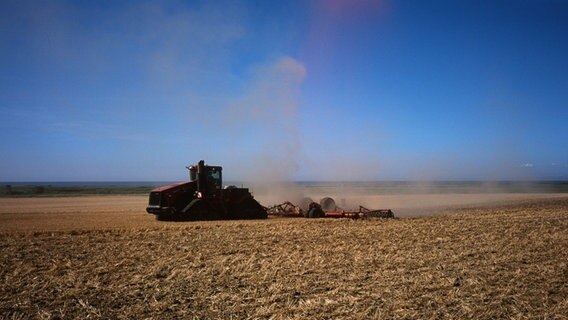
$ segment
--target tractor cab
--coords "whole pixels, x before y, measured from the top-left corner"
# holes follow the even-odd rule
[[[212,196],[213,197],[220,193],[217,191],[222,189],[222,166],[209,166],[205,165],[203,159],[196,165],[192,165],[187,167],[190,177],[190,181],[197,181],[197,191],[205,198]]]

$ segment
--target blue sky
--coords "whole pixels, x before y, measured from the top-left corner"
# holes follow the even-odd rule
[[[224,166],[226,180],[497,180],[568,179],[568,1],[396,1],[300,0],[294,1],[6,1],[0,2],[0,181],[185,180],[185,165],[202,160]]]

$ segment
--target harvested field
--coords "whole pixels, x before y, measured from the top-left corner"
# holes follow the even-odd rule
[[[146,213],[145,209],[147,205],[148,197],[144,196],[99,196],[28,198],[0,198],[0,231],[66,231],[89,230],[153,227],[162,225],[155,221],[153,216]]]
[[[435,212],[443,215],[388,220],[306,219],[270,219],[262,221],[230,221],[169,223],[157,222],[144,212],[145,197],[105,197],[65,198],[85,201],[83,205],[45,203],[48,199],[2,199],[0,213],[0,316],[7,319],[92,318],[275,318],[450,318],[459,319],[518,318],[565,319],[568,312],[568,196],[558,196],[554,198],[506,201],[493,205],[476,206],[466,202],[467,208],[449,207]]]
[[[7,231],[73,231],[86,230],[148,228],[179,224],[154,221],[154,216],[145,213],[148,199],[148,195],[111,195],[109,196],[45,197],[25,198],[0,198],[0,232]],[[563,198],[568,197],[568,193],[546,193],[450,194],[425,194],[381,195],[361,196],[354,193],[342,194],[332,192],[324,194],[310,193],[316,201],[325,196],[332,196],[343,206],[341,199],[348,198],[355,209],[360,204],[374,209],[385,208],[392,208],[398,217],[417,216],[443,214],[450,214],[457,209],[465,207],[493,207],[535,199]],[[258,196],[259,201],[266,206],[276,203],[268,197]]]

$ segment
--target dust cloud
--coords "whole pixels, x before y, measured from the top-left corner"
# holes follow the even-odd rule
[[[282,56],[273,61],[257,66],[252,72],[251,80],[247,86],[245,95],[236,103],[229,106],[226,113],[226,123],[231,133],[233,143],[231,157],[236,164],[231,170],[240,174],[239,180],[245,181],[260,202],[268,205],[285,201],[299,201],[302,197],[301,192],[292,181],[299,168],[299,161],[303,154],[299,130],[299,100],[301,95],[300,87],[307,75],[306,69],[302,63],[288,56]]]
[[[507,201],[521,196],[508,196],[502,185],[491,183],[476,184],[465,187],[453,184],[443,185],[421,182],[411,183],[403,185],[369,186],[336,182],[331,188],[323,188],[294,183],[302,163],[309,171],[318,172],[312,177],[332,181],[375,181],[380,179],[379,172],[390,172],[396,176],[400,173],[389,169],[400,167],[410,173],[411,180],[430,181],[475,170],[476,166],[451,166],[451,161],[434,157],[425,163],[416,164],[416,159],[388,159],[379,153],[380,146],[375,146],[362,155],[353,146],[353,141],[368,141],[369,136],[380,134],[374,127],[351,131],[344,141],[321,141],[322,147],[310,155],[304,148],[299,126],[301,86],[308,74],[304,65],[293,57],[283,56],[256,66],[246,78],[242,96],[224,110],[224,129],[227,133],[227,146],[223,157],[232,160],[224,165],[231,181],[246,181],[246,185],[263,205],[268,206],[286,201],[297,203],[306,196],[316,201],[328,196],[333,197],[339,206],[348,210],[355,210],[361,205],[373,209],[391,209],[418,215],[438,208],[476,203]],[[337,150],[337,144],[342,148],[332,156],[322,159],[317,151]],[[532,190],[513,190],[513,193],[526,193]],[[450,160],[462,160],[456,156]]]

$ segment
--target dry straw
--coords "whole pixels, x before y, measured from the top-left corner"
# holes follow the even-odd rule
[[[102,229],[98,230],[24,233],[5,231],[0,237],[0,317],[7,319],[105,318],[124,319],[208,318],[217,319],[383,319],[535,319],[566,319],[568,311],[568,199],[530,201],[520,204],[495,208],[472,208],[449,212],[444,216],[387,220],[270,219],[265,221],[190,222],[147,228],[134,225],[123,230]]]

